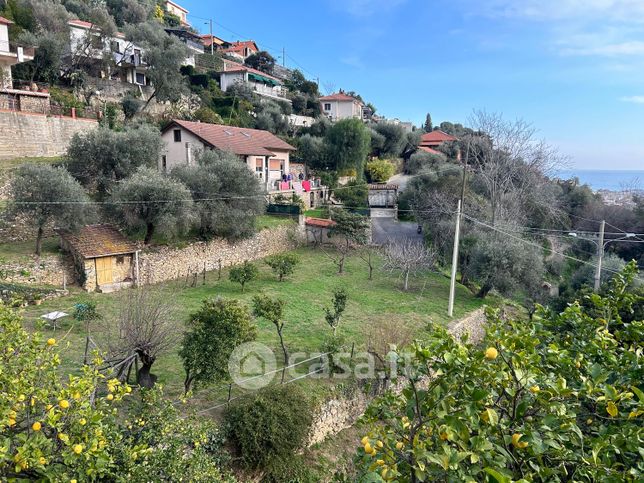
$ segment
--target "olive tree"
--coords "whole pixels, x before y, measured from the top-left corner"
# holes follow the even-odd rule
[[[119,132],[103,127],[84,133],[76,133],[71,141],[66,154],[66,165],[72,175],[86,188],[97,193],[102,198],[108,195],[116,183],[134,174],[137,169],[142,166],[153,168],[157,165],[162,146],[161,138],[158,130],[150,126],[143,125],[135,128],[130,128]]]
[[[227,380],[228,376],[228,361],[232,352],[238,345],[254,340],[256,336],[256,328],[252,323],[251,315],[247,307],[236,300],[217,299],[205,300],[199,310],[190,316],[179,353],[185,370],[184,388],[187,394],[194,385],[205,385]]]
[[[284,358],[284,367],[287,367],[289,358],[288,351],[283,336],[283,331],[285,323],[283,313],[286,302],[279,298],[272,298],[266,295],[258,295],[253,298],[253,307],[254,315],[265,319],[273,324],[277,331]],[[284,371],[282,374],[282,382],[284,379]]]
[[[358,179],[362,177],[365,162],[370,150],[370,135],[369,131],[361,120],[352,118],[341,120],[332,125],[326,134],[325,141],[330,166],[336,170],[340,169],[355,168]]]
[[[63,168],[59,168],[48,165],[24,164],[18,169],[11,182],[9,212],[10,217],[23,216],[37,228],[35,254],[41,255],[42,240],[45,226],[50,222],[61,228],[74,229],[87,223],[92,217],[94,211],[89,199],[80,184]]]
[[[338,267],[338,274],[344,273],[344,266],[347,256],[357,247],[366,244],[368,240],[368,235],[367,231],[369,227],[368,220],[363,216],[338,209],[333,211],[331,215],[334,225],[329,229],[328,234],[330,240],[336,251],[336,254],[328,254]]]
[[[197,166],[182,166],[172,170],[171,176],[185,184],[190,191],[195,202],[198,229],[202,237],[207,239],[218,236],[233,240],[249,237],[256,232],[256,217],[265,212],[265,200],[259,180],[235,155],[215,150],[206,150],[197,155]]]
[[[110,200],[114,211],[129,229],[145,229],[144,243],[148,245],[157,231],[169,236],[183,232],[189,228],[194,218],[194,205],[189,190],[181,183],[151,168],[142,167],[137,170],[135,174],[121,183],[115,190]]]

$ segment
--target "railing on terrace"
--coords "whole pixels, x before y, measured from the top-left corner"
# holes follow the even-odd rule
[[[27,80],[13,79],[13,89],[25,91],[40,92],[48,92],[50,85],[47,83],[38,82]]]
[[[17,54],[19,51],[19,49],[22,49],[22,54],[26,56],[33,57],[35,52],[35,47],[25,46],[20,45],[4,40],[0,40],[0,52],[7,52]]]
[[[286,99],[287,94],[288,90],[281,86],[271,87],[264,84],[255,82],[249,81],[249,84],[252,89],[259,94],[269,96],[282,98]]]

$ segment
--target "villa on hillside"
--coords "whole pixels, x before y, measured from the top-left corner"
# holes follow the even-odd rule
[[[46,113],[49,111],[50,97],[48,92],[44,89],[31,82],[21,83],[13,80],[11,67],[15,65],[34,60],[35,48],[17,44],[9,40],[9,27],[13,22],[0,16],[0,109],[15,111]]]
[[[423,134],[418,149],[421,151],[440,156],[445,156],[445,154],[435,148],[447,142],[457,141],[457,138],[440,130],[435,130],[428,133]],[[460,153],[459,151],[458,159],[460,159]]]
[[[238,41],[227,43],[229,45],[223,45],[219,48],[219,52],[223,54],[227,54],[233,57],[238,58],[242,63],[246,58],[260,51],[255,41],[251,40],[247,41]]]
[[[327,96],[323,96],[319,98],[320,105],[322,113],[334,122],[342,119],[351,118],[363,119],[365,106],[362,102],[355,98],[346,94],[341,89],[339,92]]]
[[[258,178],[265,183],[267,191],[274,191],[278,189],[284,176],[290,172],[290,153],[296,149],[268,131],[197,122],[178,120],[174,120],[162,132],[162,140],[165,147],[159,163],[159,169],[164,172],[169,172],[175,167],[195,164],[195,154],[200,150],[215,148],[224,151],[230,152],[238,156]]]
[[[181,25],[185,27],[189,27],[190,25],[187,18],[189,11],[183,7],[176,3],[170,0],[166,0],[164,4],[165,10],[169,13],[175,16],[179,19]]]
[[[220,84],[222,91],[226,92],[231,86],[238,84],[245,85],[258,94],[267,97],[286,102],[291,103],[291,100],[287,98],[287,89],[283,86],[283,82],[278,78],[256,69],[240,64],[233,62],[224,62],[225,70],[220,73]]]

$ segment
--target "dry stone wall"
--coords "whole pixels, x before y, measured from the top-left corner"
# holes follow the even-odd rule
[[[12,283],[24,285],[44,285],[62,288],[64,284],[69,285],[74,283],[74,268],[72,262],[60,255],[51,255],[43,256],[39,258],[34,255],[23,261],[17,262],[11,261],[2,263],[2,270],[5,275],[5,281]]]
[[[281,226],[271,229],[262,230],[250,238],[232,243],[222,239],[195,243],[183,248],[174,248],[164,247],[142,252],[139,258],[140,279],[142,283],[152,284],[184,277],[191,274],[218,269],[220,259],[222,268],[250,260],[255,260],[295,248],[301,241],[301,234],[299,230],[290,226]]]
[[[83,119],[75,119],[64,117],[52,117],[41,114],[0,111],[0,160],[5,160],[23,157],[45,157],[58,156],[64,154],[73,135],[77,133],[95,129],[99,125],[95,120]]]
[[[342,399],[333,399],[326,402],[315,413],[308,442],[308,446],[322,442],[329,436],[337,433],[355,424],[364,413],[370,401],[370,397],[359,391],[355,395]],[[486,322],[485,309],[481,308],[471,313],[462,319],[454,322],[448,326],[448,330],[457,340],[467,332],[470,342],[475,344],[481,342],[485,334],[485,326]],[[399,379],[393,388],[393,392],[400,393],[405,386],[404,382]]]

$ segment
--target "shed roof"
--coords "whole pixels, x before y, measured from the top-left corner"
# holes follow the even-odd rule
[[[368,187],[369,190],[398,190],[399,186],[395,184],[369,184]]]
[[[85,226],[77,232],[72,232],[68,230],[59,230],[60,235],[69,245],[72,250],[78,252],[84,259],[135,253],[138,249],[136,244],[127,239],[114,225],[102,224]]]
[[[435,130],[428,133],[422,135],[420,144],[430,144],[439,143],[450,141],[456,141],[457,138],[444,132],[440,130]]]
[[[180,120],[175,120],[162,132],[165,132],[174,126],[182,127],[201,139],[209,145],[224,151],[229,151],[238,155],[247,155],[271,156],[275,154],[270,150],[294,151],[294,147],[267,131],[214,124]]]
[[[305,221],[305,225],[320,228],[329,228],[336,225],[335,221],[328,219],[309,217],[307,217]]]

